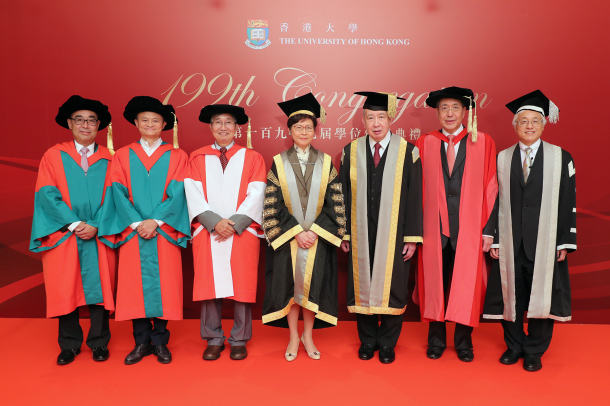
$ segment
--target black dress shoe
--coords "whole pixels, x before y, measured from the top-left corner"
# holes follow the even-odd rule
[[[395,353],[394,348],[393,348],[386,346],[381,346],[379,349],[379,358],[380,362],[384,364],[388,364],[392,363],[395,359]]]
[[[79,347],[79,349],[72,349],[62,350],[59,355],[57,359],[57,364],[60,365],[66,365],[74,361],[76,355],[80,354],[81,351]]]
[[[93,360],[99,362],[107,360],[109,357],[109,352],[107,348],[108,347],[96,347],[98,348],[93,348]]]
[[[534,372],[540,370],[542,367],[541,359],[540,357],[530,356],[525,356],[523,367],[526,371]]]
[[[166,345],[159,345],[154,347],[154,354],[157,355],[157,360],[159,363],[166,364],[171,363],[172,359],[171,353],[170,352]]]
[[[463,362],[472,362],[474,358],[474,355],[472,349],[462,349],[464,350],[459,350],[457,351],[458,357],[459,360]]]
[[[503,364],[508,365],[512,365],[516,363],[517,363],[520,358],[523,358],[523,353],[521,353],[514,351],[510,349],[507,349],[502,355],[499,361]]]
[[[134,348],[126,357],[124,362],[126,365],[130,365],[135,364],[141,361],[144,357],[152,354],[153,350],[152,346],[149,344],[137,344]]]
[[[379,349],[377,345],[369,344],[361,344],[361,345],[358,351],[358,355],[361,360],[369,360],[373,358],[374,356],[374,352]]]
[[[445,349],[446,348],[435,346],[430,346],[427,350],[427,357],[431,359],[437,359],[441,358]]]

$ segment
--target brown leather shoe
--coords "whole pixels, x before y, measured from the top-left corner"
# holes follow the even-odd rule
[[[242,360],[246,358],[248,354],[247,355],[247,351],[246,346],[231,346],[230,358],[233,360]]]
[[[214,345],[208,345],[206,349],[203,354],[203,359],[206,360],[216,360],[220,357],[220,353],[225,349],[225,345],[224,344],[220,346]]]

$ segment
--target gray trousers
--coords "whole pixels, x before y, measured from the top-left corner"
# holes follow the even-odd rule
[[[221,320],[221,315],[223,299],[202,300],[200,324],[201,335],[202,339],[207,340],[209,345],[223,345],[226,338],[222,329]],[[228,341],[231,346],[244,346],[252,338],[252,325],[251,304],[234,301],[234,324]]]

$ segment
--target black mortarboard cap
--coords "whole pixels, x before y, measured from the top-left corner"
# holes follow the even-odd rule
[[[111,117],[107,106],[96,100],[82,98],[81,96],[73,95],[60,107],[55,120],[60,126],[69,129],[67,119],[76,111],[83,110],[87,110],[95,112],[100,122],[98,130],[102,130],[107,127],[111,121]]]
[[[326,114],[324,109],[311,92],[293,99],[278,103],[279,106],[286,115],[289,118],[297,114],[306,114],[311,115],[316,118],[320,118],[322,123],[326,123]]]
[[[367,97],[362,108],[375,111],[387,111],[389,116],[393,118],[396,116],[397,104],[397,99],[404,100],[405,99],[392,94],[385,93],[379,92],[355,92],[355,94]]]
[[[528,110],[536,111],[540,113],[545,117],[549,117],[549,121],[555,124],[558,120],[559,108],[539,90],[535,90],[510,102],[506,106],[514,115],[521,111]]]

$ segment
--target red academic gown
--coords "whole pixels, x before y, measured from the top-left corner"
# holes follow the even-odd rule
[[[252,303],[256,301],[260,240],[264,235],[261,227],[264,195],[266,184],[266,173],[264,160],[258,152],[234,144],[227,152],[228,164],[223,172],[220,162],[220,152],[208,145],[192,153],[185,182],[185,188],[193,234],[194,277],[193,300],[206,300],[218,298],[229,298],[241,302]],[[225,219],[237,214],[248,216],[253,221],[240,235],[236,234],[221,243],[214,241],[214,236],[200,224],[196,216],[210,210]]]
[[[149,158],[140,143],[136,142],[118,150],[114,156],[110,176],[116,212],[105,220],[101,233],[106,243],[119,248],[119,258],[116,320],[124,320],[154,317],[169,320],[178,320],[183,318],[183,290],[181,252],[180,247],[184,248],[190,235],[183,182],[188,156],[183,150],[173,148],[171,144],[163,143]],[[129,225],[147,219],[159,220],[166,223],[157,228],[158,235],[148,240],[141,237]]]
[[[111,157],[109,150],[105,147],[98,145],[96,151],[88,158],[89,168],[86,175],[80,165],[81,157],[77,152],[73,141],[54,145],[44,155],[40,164],[35,193],[35,202],[30,249],[34,252],[42,252],[42,259],[47,301],[47,317],[55,317],[71,313],[77,307],[87,305],[103,305],[109,312],[114,310],[113,292],[116,272],[116,256],[114,251],[100,242],[97,235],[89,240],[82,240],[72,232],[66,230],[66,226],[74,222],[83,221],[94,227],[98,227],[104,201],[106,179],[109,173]]]
[[[467,148],[461,190],[459,221],[459,231],[450,293],[446,308],[443,288],[441,227],[446,236],[449,236],[448,213],[440,151],[443,141],[448,142],[448,138],[438,131],[422,135],[416,142],[422,160],[423,174],[424,242],[418,257],[418,270],[413,298],[415,303],[419,303],[422,321],[451,321],[474,327],[478,326],[484,303],[489,267],[482,250],[482,232],[492,212],[498,191],[496,172],[496,154],[495,143],[489,135],[479,132],[477,141],[473,143],[469,133],[464,137],[459,148]],[[454,142],[460,141],[457,137]]]

